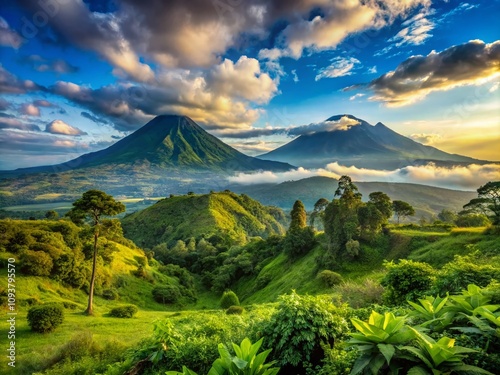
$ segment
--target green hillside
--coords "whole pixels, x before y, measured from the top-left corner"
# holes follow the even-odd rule
[[[178,240],[187,241],[194,237],[197,241],[201,238],[208,238],[214,235],[218,235],[228,239],[235,243],[243,244],[251,237],[257,236],[266,237],[270,235],[285,233],[282,224],[285,215],[280,209],[264,206],[245,195],[239,195],[229,192],[220,192],[201,195],[170,196],[141,211],[126,216],[122,221],[125,235],[139,245],[148,248],[161,243],[173,244]]]

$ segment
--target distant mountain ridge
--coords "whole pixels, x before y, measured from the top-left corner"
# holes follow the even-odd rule
[[[164,169],[170,169],[174,168],[198,170],[235,171],[269,170],[274,171],[285,171],[294,167],[285,163],[263,160],[246,155],[229,146],[204,130],[187,116],[167,115],[159,115],[138,130],[105,149],[83,155],[73,160],[57,165],[18,169],[10,172],[10,174],[64,171],[106,165],[135,166],[140,165]]]
[[[285,162],[304,167],[323,167],[327,164],[335,162],[348,166],[353,165],[359,168],[388,169],[394,169],[416,164],[422,164],[428,162],[434,162],[440,164],[486,163],[487,162],[455,154],[450,154],[433,147],[423,145],[392,130],[380,122],[374,125],[348,114],[331,116],[326,121],[339,122],[343,117],[360,122],[358,125],[351,126],[346,130],[324,131],[302,135],[282,146],[259,157],[271,160]]]

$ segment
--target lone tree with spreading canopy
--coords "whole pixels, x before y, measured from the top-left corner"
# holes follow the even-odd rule
[[[397,222],[399,225],[400,221],[400,218],[404,218],[410,216],[414,216],[415,212],[414,208],[408,203],[404,201],[396,200],[394,201],[393,202],[393,209],[395,214],[397,218]]]
[[[482,213],[489,217],[493,224],[494,225],[500,225],[500,181],[496,181],[492,182],[489,182],[477,189],[478,194],[478,198],[473,198],[470,202],[463,206],[464,210],[464,213]]]
[[[113,216],[125,211],[125,206],[120,202],[115,201],[113,197],[99,190],[89,190],[82,195],[82,197],[73,203],[73,207],[67,214],[72,220],[81,221],[86,218],[90,219],[91,225],[94,229],[93,263],[89,291],[89,297],[88,306],[85,312],[88,315],[93,315],[93,297],[96,272],[97,248],[102,215],[103,216]]]

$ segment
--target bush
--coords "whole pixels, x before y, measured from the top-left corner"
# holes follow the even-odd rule
[[[348,325],[343,316],[345,312],[336,308],[328,299],[323,297],[301,296],[292,291],[293,294],[281,296],[277,310],[267,322],[262,326],[262,335],[265,339],[265,347],[272,350],[273,359],[277,360],[280,366],[285,366],[282,373],[303,373],[304,367],[320,365],[325,356],[323,345],[332,346],[335,340],[343,339],[348,331]]]
[[[37,251],[27,250],[22,253],[21,260],[21,270],[26,274],[36,276],[49,276],[53,267],[53,261],[49,254],[48,254],[43,251]]]
[[[339,274],[330,270],[323,270],[317,274],[317,279],[321,281],[324,285],[328,287],[332,287],[341,283],[342,281],[342,276]]]
[[[220,301],[220,305],[222,309],[227,309],[231,307],[232,306],[239,306],[240,304],[239,300],[237,296],[233,291],[229,290],[224,292],[222,296]]]
[[[152,291],[153,297],[158,303],[167,304],[172,304],[177,303],[181,295],[179,288],[173,285],[164,285],[166,286],[155,287]]]
[[[490,223],[490,221],[486,215],[482,214],[466,214],[464,215],[459,215],[455,222],[455,224],[459,227],[479,227],[488,226]]]
[[[242,314],[244,310],[243,307],[239,306],[231,306],[226,310],[226,314],[229,315],[240,315]]]
[[[434,275],[436,272],[431,266],[425,263],[408,260],[401,260],[397,265],[392,262],[386,262],[385,266],[388,270],[381,283],[386,289],[384,296],[386,303],[390,305],[398,305],[405,304],[407,300],[414,301],[423,296],[430,291],[434,281]]]
[[[133,305],[125,305],[123,306],[115,307],[109,312],[109,316],[113,317],[124,318],[132,318],[138,311],[138,310],[137,306]]]
[[[119,296],[118,292],[114,289],[104,289],[102,293],[102,297],[107,300],[115,300],[119,298]]]
[[[487,286],[494,279],[500,279],[500,269],[494,267],[488,264],[486,265],[478,265],[477,260],[474,254],[464,256],[455,256],[455,259],[444,266],[438,274],[435,284],[435,292],[441,295],[445,295],[447,293],[456,293],[466,289],[469,284],[474,284],[483,287]]]
[[[32,331],[42,333],[46,333],[52,331],[63,322],[64,318],[63,306],[55,303],[46,304],[30,308],[28,312],[27,319]]]

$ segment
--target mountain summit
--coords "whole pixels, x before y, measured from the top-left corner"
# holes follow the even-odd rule
[[[442,164],[483,163],[478,160],[464,156],[447,153],[430,146],[425,146],[390,129],[380,122],[374,125],[351,115],[346,114],[329,117],[325,122],[338,123],[339,126],[333,126],[331,131],[321,131],[302,135],[275,150],[259,156],[264,159],[285,162],[304,167],[323,167],[329,163],[337,162],[344,165],[353,165],[360,168],[387,169],[393,169],[411,165],[432,162]]]
[[[155,118],[133,133],[120,140],[108,148],[83,155],[78,158],[56,166],[40,167],[22,169],[22,173],[59,171],[104,166],[118,166],[123,169],[129,166],[138,167],[143,166],[154,168],[178,170],[212,170],[221,172],[262,170],[285,171],[294,167],[285,163],[263,160],[245,155],[221,141],[204,130],[191,119],[185,116],[169,115],[160,115]]]

